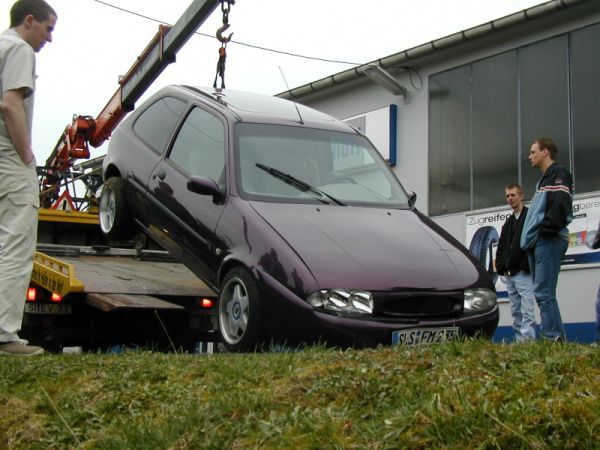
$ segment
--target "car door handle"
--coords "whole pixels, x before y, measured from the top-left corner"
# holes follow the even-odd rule
[[[166,172],[162,169],[159,169],[154,173],[153,178],[154,179],[158,178],[157,177],[161,180],[164,180],[166,176]]]

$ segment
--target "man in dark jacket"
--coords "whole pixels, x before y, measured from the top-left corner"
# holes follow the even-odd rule
[[[597,293],[596,306],[596,342],[600,344],[600,286]],[[592,245],[592,249],[600,249],[600,223],[596,233]]]
[[[535,339],[536,335],[535,326],[533,285],[528,260],[527,252],[520,248],[520,238],[527,213],[527,209],[523,204],[523,192],[521,186],[517,184],[510,184],[505,189],[507,202],[513,210],[513,214],[509,216],[502,228],[496,254],[496,269],[507,289],[510,302],[513,321],[513,327],[516,342]]]
[[[544,338],[559,342],[565,339],[564,327],[556,295],[556,288],[562,260],[569,245],[569,233],[567,227],[572,220],[572,205],[573,187],[572,176],[565,167],[556,162],[557,146],[550,138],[539,138],[534,141],[531,147],[529,158],[531,165],[542,172],[542,177],[536,185],[536,191],[532,199],[521,236],[521,247],[528,253],[534,288],[535,299],[540,309],[541,325],[541,333]]]

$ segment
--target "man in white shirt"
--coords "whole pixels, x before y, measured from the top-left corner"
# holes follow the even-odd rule
[[[33,265],[37,235],[37,210],[39,206],[39,192],[36,171],[36,163],[32,147],[31,137],[35,82],[35,55],[46,43],[52,41],[52,33],[57,20],[56,12],[43,0],[18,0],[12,7],[10,13],[10,28],[0,34],[0,85],[1,97],[0,120],[0,354],[33,355],[44,353],[41,347],[27,345],[17,334],[22,324],[24,304]]]

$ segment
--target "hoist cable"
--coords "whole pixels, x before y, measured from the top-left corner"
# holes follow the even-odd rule
[[[286,51],[278,50],[234,40],[233,39],[229,42],[239,45],[259,50],[305,59],[330,63],[351,65],[354,66],[359,66],[364,64],[362,63],[351,62],[340,60],[336,60],[310,56],[300,54]],[[161,24],[172,25],[165,22],[140,13],[123,8],[101,0],[92,0],[95,2],[120,11],[151,21]],[[208,37],[213,39],[217,39],[215,36],[196,31],[195,34],[205,37]]]

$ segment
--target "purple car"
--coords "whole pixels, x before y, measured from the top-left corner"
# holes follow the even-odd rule
[[[222,343],[229,351],[248,351],[273,342],[297,343],[320,342],[340,346],[412,345],[445,341],[460,336],[492,336],[499,318],[495,289],[485,269],[463,246],[414,207],[415,194],[408,194],[370,141],[350,125],[309,108],[278,98],[231,91],[214,92],[186,86],[170,86],[161,90],[130,115],[113,134],[103,168],[104,186],[100,203],[100,226],[110,240],[124,240],[139,227],[188,267],[218,294],[217,326]]]

